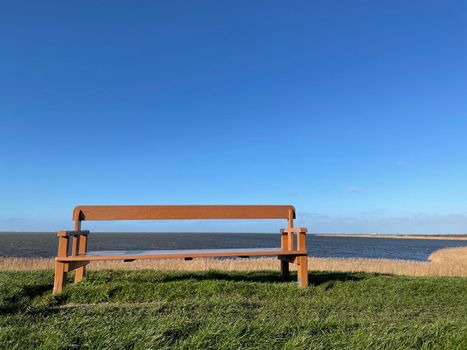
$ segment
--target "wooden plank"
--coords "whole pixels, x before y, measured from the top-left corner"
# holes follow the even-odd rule
[[[78,254],[81,255],[85,254],[87,249],[87,243],[89,231],[76,231],[79,232],[87,232],[85,233],[84,233],[79,236],[78,247]],[[80,267],[76,269],[75,274],[75,283],[79,283],[84,278],[86,271],[86,267],[85,267],[88,262],[87,263]],[[81,226],[80,221],[75,221],[75,229],[80,230]]]
[[[293,232],[288,232],[287,247],[288,250],[294,250],[294,237]],[[288,229],[289,229],[293,227],[293,220],[295,217],[293,214],[292,216],[290,212],[289,211],[288,222]]]
[[[54,282],[53,293],[55,294],[61,292],[65,283],[66,275],[66,268],[68,264],[60,261],[55,262]],[[67,253],[68,249],[68,244],[69,240],[67,235],[62,235],[63,231],[58,233],[58,246],[57,259],[62,258],[66,258]]]
[[[304,250],[306,249],[306,234],[303,232],[299,232],[301,233],[297,233],[297,249]]]
[[[58,233],[58,248],[57,257],[63,257],[67,255],[68,250],[69,240],[67,236],[66,235],[64,236],[60,234],[64,231],[62,231]]]
[[[307,288],[309,283],[308,280],[308,257],[306,256],[299,256],[301,257],[297,257],[298,262],[298,266],[297,277],[300,288]]]
[[[108,260],[125,260],[148,259],[188,258],[211,257],[232,257],[255,256],[272,256],[291,255],[293,256],[306,255],[307,251],[285,251],[278,248],[238,248],[236,249],[217,249],[195,250],[154,250],[132,251],[105,251],[89,252],[84,255],[61,257],[57,257],[55,261],[61,261],[65,262],[70,261],[85,261]]]
[[[289,250],[288,239],[288,233],[286,232],[282,229],[281,232],[281,246],[282,250]]]
[[[289,280],[290,276],[290,272],[289,261],[285,260],[286,259],[281,259],[280,264],[281,277],[286,281]],[[281,249],[285,251],[289,250],[288,239],[288,234],[286,231],[285,233],[283,229],[281,231]],[[280,255],[277,257],[281,258],[285,258],[287,256],[280,256]]]
[[[76,256],[78,254],[79,236],[73,236],[72,239],[71,254],[72,256]]]
[[[293,219],[295,216],[295,208],[290,205],[150,205],[116,206],[95,205],[91,206],[76,206],[73,212],[73,219],[82,221],[87,220],[169,220],[192,219]]]
[[[294,250],[294,236],[293,232],[289,232],[287,235],[288,240],[287,245],[289,250]]]
[[[294,220],[296,216],[295,213],[295,208],[293,211],[289,211],[287,216],[288,224],[288,228],[292,228],[293,226],[293,218]]]
[[[56,294],[61,292],[64,286],[66,276],[66,272],[65,271],[67,263],[57,261],[55,262],[54,283],[53,290],[53,294]]]

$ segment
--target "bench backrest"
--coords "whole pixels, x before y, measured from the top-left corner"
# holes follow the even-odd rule
[[[195,219],[284,219],[288,220],[288,227],[293,227],[293,220],[295,217],[295,208],[290,205],[132,205],[126,206],[113,205],[109,206],[105,205],[92,205],[90,206],[78,206],[74,208],[73,215],[73,219],[75,222],[75,228],[79,229],[81,221],[110,220],[172,220]]]

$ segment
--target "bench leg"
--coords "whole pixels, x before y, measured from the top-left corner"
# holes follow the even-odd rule
[[[82,235],[79,237],[78,244],[78,252],[81,256],[81,254],[85,254],[87,249],[87,242],[88,236],[86,235]],[[85,275],[86,270],[86,266],[82,266],[82,267],[77,268],[75,272],[75,277],[74,282],[76,283],[81,282]]]
[[[55,262],[55,268],[54,283],[53,294],[56,294],[61,292],[65,283],[66,273],[65,271],[66,263],[60,262]]]
[[[281,276],[283,280],[288,280],[290,276],[289,271],[289,262],[287,261],[282,260],[280,261],[281,265]]]
[[[301,257],[297,257],[298,263],[298,271],[297,273],[298,281],[300,288],[307,288],[308,286],[308,257],[306,256],[299,256]]]
[[[83,266],[76,269],[75,274],[74,282],[77,283],[82,281],[84,276],[85,276],[86,267],[84,266]]]

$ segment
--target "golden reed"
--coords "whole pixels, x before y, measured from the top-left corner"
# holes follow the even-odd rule
[[[416,276],[467,276],[467,246],[458,248],[447,248],[436,251],[430,257],[430,262],[422,262],[407,260],[348,258],[309,258],[309,269],[314,271],[367,272],[399,275]],[[186,261],[180,259],[152,260],[139,260],[127,263],[119,261],[96,261],[87,266],[89,270],[115,269],[134,270],[146,269],[163,270],[179,270],[194,271],[217,270],[274,270],[279,271],[279,260],[271,258],[262,258],[253,260],[239,259],[201,259]],[[52,269],[54,260],[49,258],[16,258],[2,257],[0,261],[0,270],[6,271],[25,270],[37,270]]]

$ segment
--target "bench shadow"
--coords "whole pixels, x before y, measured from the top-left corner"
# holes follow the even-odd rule
[[[284,280],[279,273],[271,271],[254,271],[250,272],[246,271],[238,272],[209,271],[203,274],[190,272],[164,276],[159,282],[184,281],[188,280],[203,281],[213,281],[220,280],[224,281],[245,282],[270,283],[283,283]],[[372,277],[372,275],[363,273],[328,272],[327,272],[309,272],[309,280],[310,286],[318,286],[322,284],[333,284],[334,282],[357,281],[367,279]],[[291,272],[290,278],[285,281],[296,281],[296,273]]]
[[[12,314],[22,310],[24,311],[26,309],[30,306],[32,300],[35,298],[51,292],[54,284],[46,283],[45,284],[35,285],[27,285],[21,288],[21,291],[14,295],[4,300],[2,305],[0,305],[0,314]]]
[[[353,272],[347,273],[349,272],[310,272],[309,275],[309,281],[311,285],[318,286],[322,284],[327,284],[336,282],[359,281],[371,278],[375,275],[363,273]]]
[[[267,283],[284,283],[284,281],[277,271],[220,271],[190,272],[186,272],[172,273],[159,276],[156,283],[160,283],[178,281],[223,281],[244,282]],[[27,312],[31,314],[38,313],[42,315],[58,312],[57,308],[50,308],[46,306],[30,308],[33,299],[51,293],[53,283],[48,283],[29,285],[22,287],[20,292],[8,298],[5,298],[0,306],[0,315],[13,314],[19,312]],[[376,274],[360,273],[332,272],[325,272],[311,271],[309,274],[310,287],[316,286],[325,285],[326,290],[333,288],[336,282],[359,281],[371,278]],[[291,275],[288,281],[296,281],[296,273],[291,271]],[[60,295],[55,297],[57,303],[60,304],[64,301]],[[149,277],[148,282],[153,281]],[[119,280],[118,276],[115,281]]]

